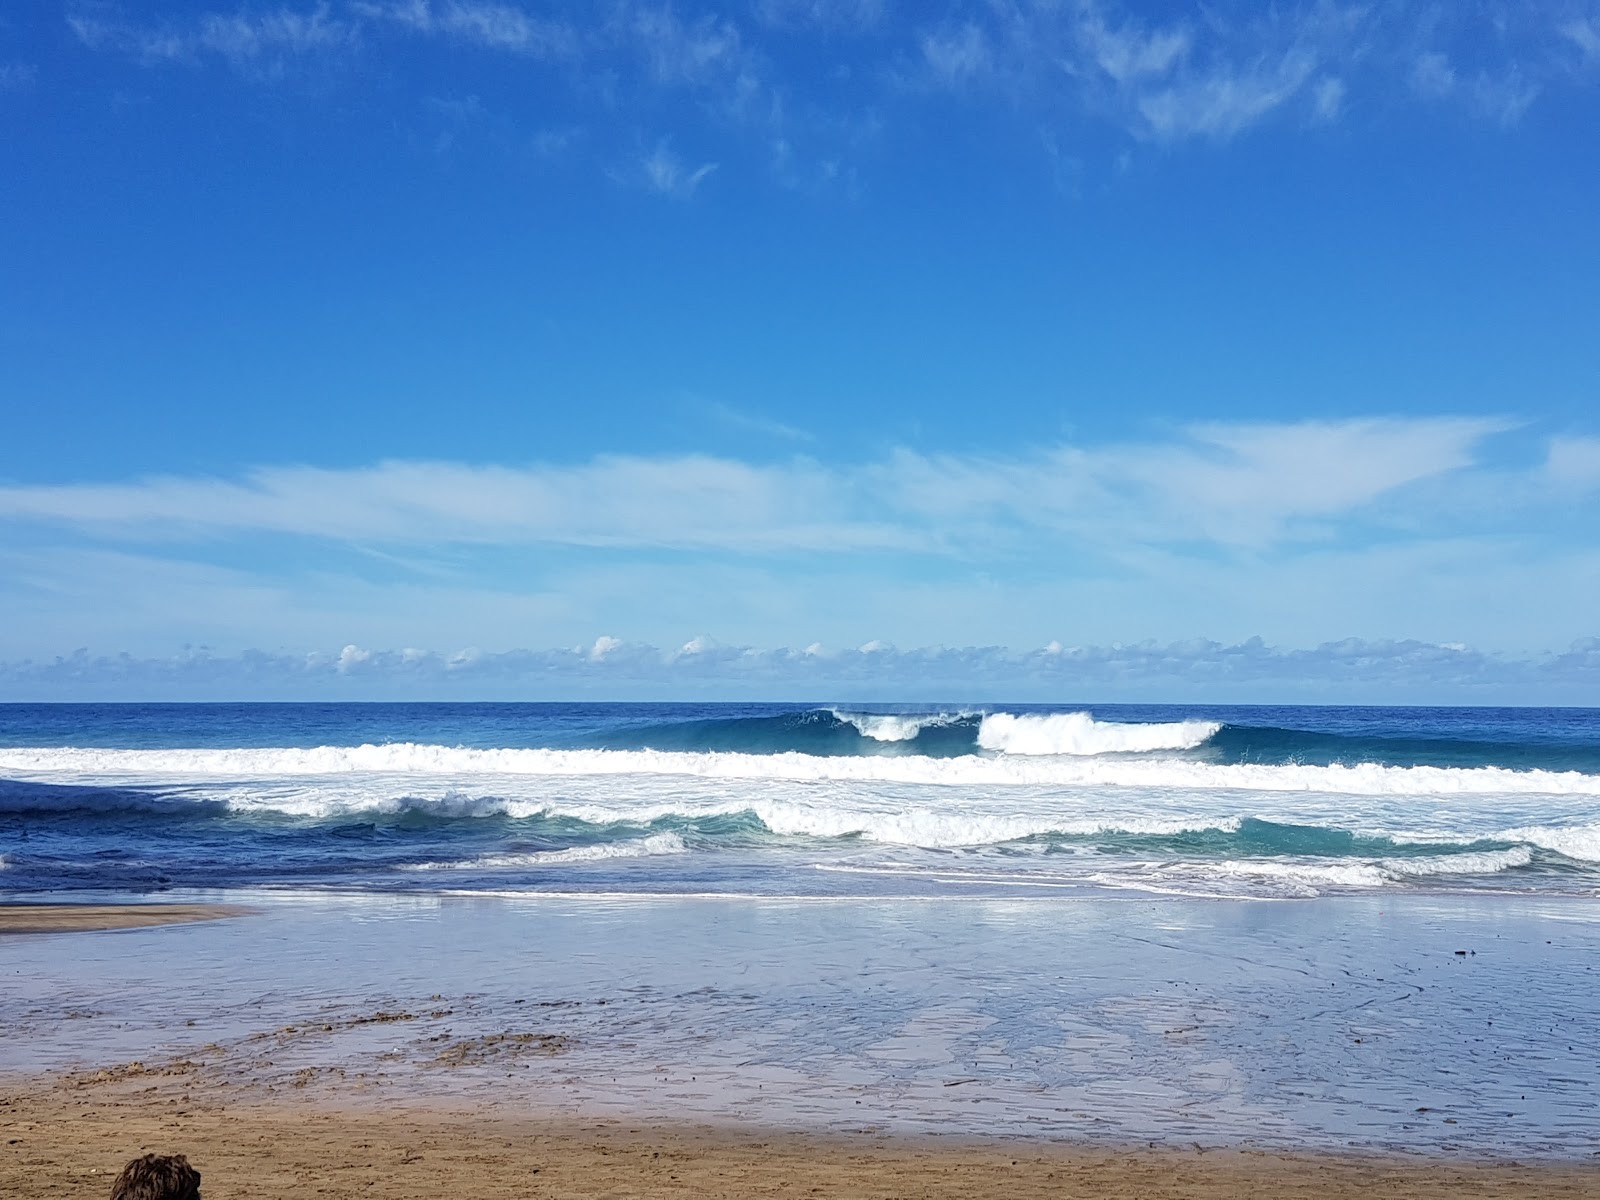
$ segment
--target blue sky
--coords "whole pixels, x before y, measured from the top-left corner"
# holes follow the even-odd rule
[[[1199,698],[1226,676],[1234,698],[1599,700],[1600,370],[1600,4],[1175,5],[762,0],[740,5],[374,0],[274,4],[40,3],[0,16],[0,696],[339,694],[941,694]]]

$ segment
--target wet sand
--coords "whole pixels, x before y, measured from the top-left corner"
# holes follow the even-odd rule
[[[1600,1171],[1584,1166],[1454,1162],[1185,1148],[1115,1149],[1033,1143],[803,1136],[620,1121],[545,1121],[497,1116],[493,1111],[350,1110],[284,1102],[234,1105],[189,1096],[180,1079],[139,1077],[0,1094],[0,1194],[19,1200],[104,1196],[124,1161],[142,1152],[185,1153],[201,1172],[205,1195],[236,1200],[288,1200],[306,1196],[383,1198],[459,1196],[491,1200],[536,1196],[601,1197],[1073,1197],[1296,1197],[1543,1198],[1600,1197]]]
[[[254,910],[241,906],[217,904],[84,904],[0,903],[0,935],[68,933],[140,928],[214,920],[248,914]]]
[[[1591,907],[1362,902],[1312,906],[764,905],[728,901],[606,902],[261,897],[257,917],[100,937],[12,938],[3,947],[8,986],[0,989],[0,1197],[104,1197],[122,1164],[145,1151],[188,1154],[213,1200],[258,1197],[990,1196],[1211,1197],[1600,1197],[1589,1052],[1581,1030],[1600,930]],[[167,907],[220,916],[243,910],[199,904]]]

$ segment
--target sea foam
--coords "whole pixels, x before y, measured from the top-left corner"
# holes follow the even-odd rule
[[[1221,723],[1195,720],[1172,723],[1117,723],[1096,721],[1087,711],[1069,713],[1016,715],[998,712],[984,717],[977,738],[981,748],[999,753],[1037,756],[1054,755],[1091,756],[1100,754],[1190,750],[1203,744],[1222,728]]]
[[[496,854],[458,861],[438,861],[407,865],[404,869],[414,871],[445,870],[500,870],[535,868],[552,865],[593,862],[630,858],[655,857],[688,853],[688,847],[680,836],[671,832],[662,832],[642,838],[570,847],[562,850],[540,851],[518,854]]]
[[[835,709],[829,709],[835,719],[855,727],[862,736],[875,741],[890,743],[914,740],[924,729],[946,726],[972,719],[976,713],[966,711],[928,714],[889,714],[852,712]]]
[[[222,749],[11,748],[0,750],[0,772],[56,783],[187,784],[210,780],[338,779],[365,776],[452,778],[465,790],[467,780],[649,776],[722,780],[899,784],[936,787],[1017,786],[1267,792],[1373,796],[1600,795],[1600,776],[1571,771],[1521,770],[1499,767],[1217,764],[1179,760],[1060,754],[951,757],[902,756],[826,757],[789,752],[770,754],[629,750],[478,749],[409,743],[347,747]],[[9,797],[0,793],[0,811],[8,807]]]

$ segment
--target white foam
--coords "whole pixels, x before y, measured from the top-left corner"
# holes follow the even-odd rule
[[[463,861],[449,862],[433,862],[410,865],[403,869],[417,871],[440,870],[495,870],[542,867],[552,865],[683,854],[688,852],[688,848],[680,836],[672,832],[663,832],[637,839],[572,847],[557,851],[491,855]]]
[[[915,739],[924,729],[957,723],[976,714],[967,712],[924,714],[891,714],[859,713],[830,709],[831,714],[837,719],[854,726],[863,737],[882,742],[901,742]]]
[[[563,778],[571,780],[647,776],[717,780],[900,784],[957,788],[1032,786],[1093,789],[1132,788],[1201,792],[1236,791],[1368,796],[1497,796],[1572,795],[1600,798],[1600,775],[1496,767],[1452,768],[1427,766],[1210,764],[1169,759],[1112,758],[1070,754],[951,757],[901,756],[822,757],[791,752],[769,755],[722,752],[692,753],[646,750],[475,749],[408,743],[350,747],[132,750],[88,748],[0,748],[0,772],[54,782],[184,784],[213,780],[268,782],[312,778],[334,780],[370,776],[419,780],[448,778],[464,791],[472,781]],[[10,807],[9,798],[0,796],[0,811]]]
[[[1183,865],[1197,874],[1213,873],[1239,878],[1268,880],[1311,891],[1330,886],[1345,888],[1371,888],[1383,886],[1391,881],[1379,865],[1370,863],[1316,861],[1312,862],[1295,862],[1272,859],[1246,859],[1242,860],[1227,860],[1214,864],[1188,863]]]
[[[985,717],[980,726],[977,743],[986,750],[1015,755],[1063,755],[1088,756],[1112,753],[1147,753],[1165,750],[1190,750],[1203,744],[1220,730],[1221,723],[1194,720],[1172,723],[1116,723],[1095,721],[1088,712],[1016,715],[998,712]]]
[[[1600,823],[1575,826],[1525,826],[1504,831],[1499,836],[1505,840],[1523,841],[1579,861],[1600,863]]]
[[[1212,872],[1225,877],[1257,879],[1285,885],[1301,894],[1319,894],[1324,888],[1361,889],[1379,888],[1409,879],[1454,875],[1488,875],[1528,865],[1533,855],[1526,846],[1503,850],[1429,856],[1387,858],[1374,861],[1255,859],[1227,860],[1214,864],[1193,861],[1180,866],[1200,877]]]
[[[1532,850],[1525,845],[1498,851],[1468,852],[1427,856],[1387,858],[1380,862],[1384,870],[1394,876],[1407,877],[1421,877],[1456,874],[1469,875],[1487,875],[1526,866],[1532,861]]]

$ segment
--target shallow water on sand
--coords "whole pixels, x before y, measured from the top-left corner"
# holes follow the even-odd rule
[[[936,900],[892,902],[561,897],[365,897],[230,893],[264,906],[260,915],[199,926],[0,940],[0,1072],[81,1071],[138,1061],[250,1096],[294,1088],[321,1099],[506,1107],[534,1112],[745,1123],[803,1129],[1298,1147],[1396,1149],[1459,1155],[1588,1157],[1594,1150],[1593,993],[1600,956],[1600,905],[1572,898],[1354,897],[1302,902]]]

